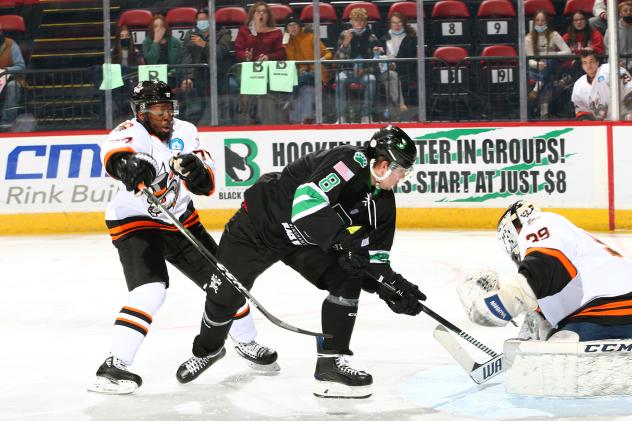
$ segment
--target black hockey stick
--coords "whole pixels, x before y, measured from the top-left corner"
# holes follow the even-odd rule
[[[498,357],[499,355],[491,349],[477,340],[473,337],[444,318],[436,313],[425,305],[421,303],[422,311],[465,340],[494,358]],[[383,276],[376,278],[371,274],[367,272],[367,274],[377,281],[384,290],[393,295],[399,296],[396,291],[397,291],[394,287],[383,281]]]
[[[151,190],[143,186],[141,190],[151,203],[157,206],[202,255],[205,259],[215,266],[219,273],[235,288],[251,302],[253,306],[259,310],[264,316],[274,324],[282,328],[305,335],[328,338],[334,337],[328,334],[313,332],[296,327],[281,320],[266,310],[250,293],[217,259],[214,255],[209,252],[191,233],[160,201]]]

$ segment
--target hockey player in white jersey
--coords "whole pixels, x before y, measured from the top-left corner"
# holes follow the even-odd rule
[[[484,271],[467,277],[456,289],[470,319],[475,323],[487,326],[504,326],[515,317],[523,313],[530,313],[525,325],[535,326],[530,339],[578,341],[632,338],[632,262],[587,232],[577,227],[561,215],[542,211],[530,202],[520,200],[509,207],[502,216],[497,227],[499,240],[518,267],[518,272],[511,278],[499,280],[496,271]],[[547,332],[547,324],[554,328]]]
[[[154,317],[164,301],[169,283],[166,261],[173,265],[203,289],[214,281],[214,268],[146,197],[138,193],[142,185],[150,186],[156,196],[211,253],[216,253],[217,245],[200,222],[198,214],[191,199],[191,194],[210,195],[215,191],[214,164],[209,153],[202,149],[194,125],[175,118],[179,107],[169,86],[160,81],[143,81],[132,90],[132,102],[135,118],[121,124],[111,132],[102,146],[101,155],[104,167],[109,175],[124,185],[106,208],[106,224],[119,255],[129,292],[127,301],[116,317],[110,354],[98,369],[96,381],[87,388],[96,392],[120,394],[132,392],[142,385],[142,377],[126,369],[131,364],[148,331]],[[274,350],[260,345],[255,341],[256,332],[247,303],[235,313],[231,332],[237,352],[258,368],[278,370],[277,354]]]
[[[602,120],[610,120],[612,116],[612,108],[610,98],[610,65],[607,63],[600,66],[595,54],[591,51],[582,53],[581,58],[581,63],[585,74],[578,79],[574,85],[571,100],[575,107],[575,111],[577,119]],[[628,114],[631,111],[627,105],[632,99],[632,78],[626,69],[619,67],[620,83],[621,111],[621,119],[629,119]]]

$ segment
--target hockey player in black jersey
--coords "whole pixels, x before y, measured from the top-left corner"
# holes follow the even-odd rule
[[[371,395],[371,374],[349,367],[344,357],[351,354],[349,346],[361,289],[379,293],[394,312],[415,315],[421,311],[419,300],[426,299],[416,286],[390,268],[389,255],[394,236],[396,208],[393,187],[410,173],[417,156],[416,145],[402,129],[388,125],[374,134],[367,147],[342,146],[309,154],[288,165],[282,172],[264,174],[245,194],[242,206],[226,226],[219,245],[217,257],[244,286],[251,288],[257,276],[277,261],[283,261],[319,288],[330,291],[322,306],[322,331],[334,337],[318,340],[318,358],[316,368],[317,396],[363,398]],[[245,300],[228,282],[222,282],[208,290],[200,333],[193,341],[193,356],[181,365],[176,373],[181,383],[192,381],[224,354],[224,343],[232,321],[231,316]],[[393,287],[387,293],[377,279]]]

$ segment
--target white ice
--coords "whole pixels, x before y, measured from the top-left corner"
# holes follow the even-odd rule
[[[133,396],[111,396],[86,392],[86,387],[109,350],[110,335],[116,313],[125,302],[126,289],[117,253],[106,234],[35,237],[0,237],[0,267],[3,273],[0,306],[0,420],[354,420],[553,419],[632,419],[632,397],[578,399],[524,398],[505,393],[501,375],[481,386],[476,386],[430,335],[436,322],[423,313],[416,317],[396,315],[375,295],[363,294],[352,343],[354,365],[371,373],[374,378],[373,397],[363,400],[318,399],[312,395],[316,340],[276,327],[254,310],[260,342],[278,349],[281,372],[275,375],[256,373],[229,347],[227,357],[190,384],[181,385],[175,379],[175,370],[190,354],[191,343],[199,328],[204,297],[194,284],[172,268],[167,300],[157,316],[132,368],[145,382]],[[513,271],[512,263],[501,253],[492,231],[398,231],[392,254],[393,266],[427,293],[429,307],[500,353],[503,340],[516,334],[517,327],[493,329],[472,325],[465,317],[453,288],[466,272],[484,267],[496,267],[505,276]],[[282,264],[273,266],[256,281],[252,293],[275,315],[294,325],[313,330],[320,329],[320,306],[326,293],[313,287]],[[627,256],[632,256],[632,236],[628,234],[602,234],[597,236]],[[482,362],[487,356],[466,345]]]

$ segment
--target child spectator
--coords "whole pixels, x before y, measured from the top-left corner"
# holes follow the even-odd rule
[[[375,49],[379,46],[378,40],[367,25],[368,17],[366,9],[362,8],[354,8],[350,14],[351,28],[344,31],[340,34],[334,59],[346,60],[355,59],[371,59],[380,52]],[[355,82],[364,84],[363,102],[361,113],[361,124],[371,123],[371,111],[376,91],[375,65],[353,64],[353,70],[342,70],[336,74],[336,105],[338,117],[337,123],[341,124],[346,123],[345,113],[347,106],[347,84]]]
[[[314,123],[315,119],[315,86],[314,65],[302,64],[298,66],[298,86],[292,98],[290,109],[289,119],[290,123],[295,124],[299,123],[308,124]],[[289,39],[287,43],[284,47],[286,52],[287,59],[294,61],[310,61],[314,60],[314,36],[313,32],[306,33],[299,19],[292,15],[288,15],[285,20],[285,28],[289,35]],[[327,60],[331,59],[333,55],[321,41],[320,44],[320,55],[322,60]],[[322,80],[327,81],[327,73],[324,65],[322,68]]]
[[[526,57],[538,56],[571,55],[571,50],[557,31],[555,31],[550,23],[550,19],[547,13],[543,10],[538,10],[534,16],[533,29],[526,35],[525,44]],[[549,104],[552,100],[553,86],[553,82],[560,65],[559,61],[554,59],[529,58],[529,79],[535,81],[535,85],[533,89],[529,94],[529,99],[533,102],[538,102],[540,110],[540,119],[549,119]]]
[[[410,90],[406,89],[407,96],[402,92],[402,83],[407,87],[410,83],[411,79],[415,81],[416,77],[415,67],[414,63],[389,63],[387,72],[382,72],[379,76],[379,80],[383,85],[387,94],[387,110],[384,115],[388,121],[391,116],[396,116],[406,111],[408,107],[405,102],[412,103]],[[415,58],[417,55],[417,39],[415,30],[408,23],[406,17],[398,12],[395,12],[389,20],[389,30],[381,39],[380,53],[385,55],[389,58]]]

